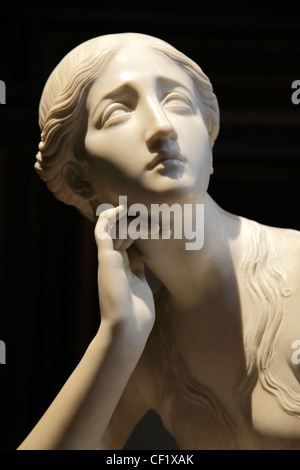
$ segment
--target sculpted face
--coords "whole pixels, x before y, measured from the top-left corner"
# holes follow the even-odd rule
[[[111,60],[105,70],[92,86],[87,97],[87,105],[88,120],[85,141],[86,159],[88,163],[88,178],[92,186],[95,198],[100,203],[117,204],[119,195],[127,195],[129,203],[139,202],[147,205],[154,202],[172,202],[197,198],[202,200],[207,190],[211,166],[211,152],[208,133],[199,106],[199,99],[192,79],[184,70],[169,58],[155,51],[136,44],[129,44],[122,48]]]

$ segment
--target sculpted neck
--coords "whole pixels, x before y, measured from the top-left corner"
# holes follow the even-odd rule
[[[215,203],[208,193],[203,201],[204,207],[204,243],[201,249],[193,250],[187,248],[188,239],[184,236],[180,239],[152,240],[139,240],[135,242],[137,247],[141,251],[144,260],[147,265],[168,290],[176,305],[196,305],[203,292],[209,292],[225,290],[234,275],[234,264],[239,254],[237,243],[240,227],[239,218],[224,211]],[[202,230],[203,228],[198,226],[198,230]],[[194,219],[197,215],[194,210]],[[197,225],[194,220],[194,227]]]

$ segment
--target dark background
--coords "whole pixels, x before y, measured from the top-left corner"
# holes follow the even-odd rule
[[[0,450],[15,449],[25,437],[51,402],[80,359],[98,327],[99,319],[96,278],[96,253],[93,235],[93,226],[73,209],[55,200],[35,174],[33,167],[39,141],[37,110],[43,86],[50,72],[68,51],[83,41],[102,34],[130,31],[141,32],[162,38],[196,61],[212,80],[221,110],[221,131],[214,150],[214,171],[209,192],[224,209],[270,225],[300,229],[299,197],[300,169],[300,107],[291,102],[291,83],[300,78],[300,17],[293,4],[274,5],[266,11],[248,6],[238,8],[229,1],[226,5],[179,2],[131,4],[111,2],[80,6],[74,4],[69,8],[51,3],[51,7],[44,3],[6,7],[1,16],[0,49],[0,79],[6,82],[6,105],[0,106],[0,338],[6,343],[7,365],[0,365]],[[158,418],[150,412],[127,444],[128,449],[172,449],[176,445],[161,428]]]

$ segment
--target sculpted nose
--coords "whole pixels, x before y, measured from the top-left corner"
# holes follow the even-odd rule
[[[172,124],[168,118],[160,104],[149,101],[148,106],[149,117],[147,123],[147,128],[145,138],[147,145],[150,150],[154,147],[169,139],[177,140],[178,136]]]

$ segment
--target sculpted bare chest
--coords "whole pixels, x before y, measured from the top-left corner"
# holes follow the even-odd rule
[[[153,408],[158,411],[166,427],[182,449],[300,449],[300,375],[297,345],[300,338],[298,307],[299,301],[298,282],[293,280],[293,272],[286,273],[275,256],[255,256],[250,248],[244,259],[243,272],[238,284],[240,307],[240,322],[231,322],[228,329],[225,323],[212,335],[195,321],[188,327],[186,321],[172,331],[174,324],[172,313],[166,321],[162,298],[158,312],[162,328],[155,329],[148,346],[148,370],[152,371],[153,382],[147,389],[153,391]],[[270,234],[255,234],[260,240],[260,248],[264,249]],[[258,260],[251,276],[251,270],[256,259]],[[268,242],[268,249],[272,251],[272,246]],[[259,231],[263,230],[259,227],[255,227]]]
[[[166,370],[158,372],[158,364],[154,363],[148,368],[147,379],[142,380],[146,390],[147,400],[160,416],[166,428],[174,437],[180,449],[275,449],[300,449],[300,421],[297,415],[288,412],[288,402],[283,409],[282,404],[275,394],[273,395],[263,388],[263,382],[256,377],[245,395],[242,394],[242,387],[234,392],[229,378],[227,387],[223,380],[218,384],[218,380],[198,381],[182,361],[176,372]],[[295,378],[293,385],[294,395],[299,397],[299,387]],[[285,373],[290,377],[291,369],[287,363]],[[279,390],[280,398],[284,397],[285,390]],[[233,375],[228,371],[228,378]]]

